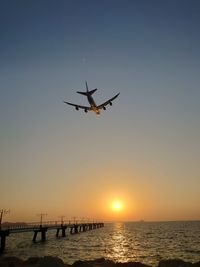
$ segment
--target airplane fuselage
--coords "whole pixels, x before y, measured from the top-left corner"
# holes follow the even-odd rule
[[[87,96],[88,101],[91,106],[92,108],[92,106],[96,106],[96,104],[93,98],[89,93]]]
[[[89,103],[91,107],[91,111],[92,110],[98,115],[100,115],[100,111],[97,106],[93,98],[89,93],[87,96],[87,98]]]

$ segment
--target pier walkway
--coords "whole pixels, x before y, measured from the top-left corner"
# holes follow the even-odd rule
[[[25,223],[21,225],[17,225],[6,227],[1,227],[0,232],[0,253],[4,252],[6,244],[6,239],[10,234],[14,234],[28,232],[33,232],[33,237],[32,241],[35,243],[39,232],[40,234],[40,240],[44,242],[46,239],[46,235],[47,231],[51,230],[55,230],[56,232],[56,237],[60,237],[58,236],[65,237],[68,231],[69,234],[76,234],[99,228],[104,227],[104,222],[80,223],[77,222],[73,223],[63,221],[62,223],[58,223],[54,221],[49,221],[47,222],[43,222],[42,224],[38,223]]]

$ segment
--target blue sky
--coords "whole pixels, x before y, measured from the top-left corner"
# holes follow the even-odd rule
[[[2,207],[11,209],[10,219],[34,220],[36,213],[48,211],[49,216],[55,217],[61,213],[67,216],[83,216],[110,219],[134,220],[143,218],[147,220],[190,219],[199,219],[200,201],[198,189],[200,185],[200,171],[199,167],[200,149],[200,77],[199,73],[200,69],[200,4],[198,0],[150,1],[112,1],[42,1],[8,1],[0,2],[0,93],[1,97],[0,114],[1,125],[0,138],[1,151],[0,170],[1,187],[0,202]],[[63,100],[85,105],[87,100],[75,92],[85,90],[85,79],[91,89],[98,88],[94,96],[98,104],[120,91],[120,96],[114,101],[113,105],[98,118],[92,113],[77,112],[71,107],[64,104]],[[109,202],[113,198],[121,199],[127,209],[118,217],[109,210]]]

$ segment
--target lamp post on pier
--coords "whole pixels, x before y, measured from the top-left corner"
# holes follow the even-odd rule
[[[64,222],[64,220],[62,220],[66,217],[62,215],[63,216],[59,216],[59,217],[61,220],[61,226],[63,226]]]
[[[76,217],[74,215],[73,219],[75,225],[76,223]]]
[[[37,216],[40,216],[40,229],[42,227],[42,223],[43,219],[44,216],[48,216],[47,215],[46,213],[40,213],[42,214],[37,214]]]
[[[3,216],[11,212],[9,211],[11,210],[1,209],[0,210],[0,229],[1,231],[2,224]]]

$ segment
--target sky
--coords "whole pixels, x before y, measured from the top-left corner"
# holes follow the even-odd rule
[[[10,213],[3,218],[4,221],[38,221],[38,213],[47,213],[46,220],[56,219],[61,216],[110,221],[159,220],[200,220],[200,88],[200,2],[196,0],[105,0],[16,0],[0,0],[0,148],[0,208],[10,209]],[[107,110],[98,117],[92,112],[78,111],[62,102],[67,101],[83,105],[88,105],[86,97],[75,93],[84,90],[86,79],[90,89],[99,88],[93,97],[98,105],[119,92],[119,96]],[[121,209],[113,209],[113,202],[121,202]]]

